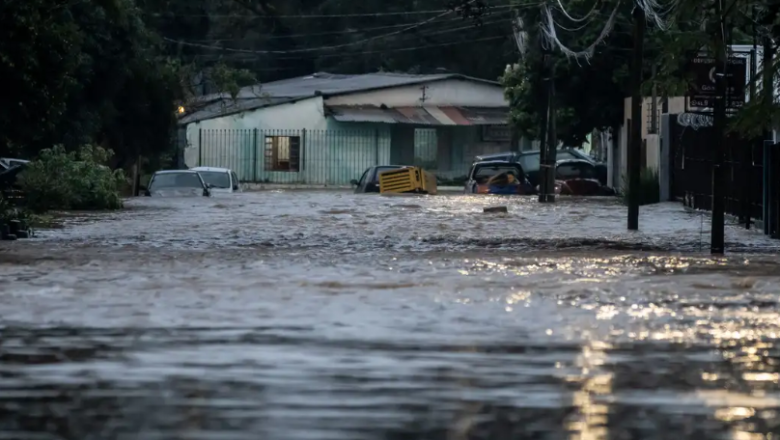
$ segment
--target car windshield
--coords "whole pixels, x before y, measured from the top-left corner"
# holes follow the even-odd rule
[[[485,165],[477,167],[474,173],[474,180],[479,184],[486,184],[490,178],[503,174],[508,173],[512,174],[517,180],[521,180],[524,177],[521,170],[515,165],[508,164],[506,165]]]
[[[172,188],[203,188],[203,184],[197,173],[185,173],[162,173],[154,175],[149,188],[150,191]]]
[[[198,171],[205,183],[209,184],[215,188],[230,188],[230,177],[228,172],[220,171]]]
[[[540,151],[533,151],[535,152],[523,153],[518,157],[518,161],[525,171],[535,171],[540,169]],[[566,150],[558,150],[556,154],[556,160],[562,160],[579,159],[579,157]]]
[[[523,154],[519,156],[518,161],[524,169],[529,171],[534,170],[538,170],[540,167],[540,156],[539,151],[535,153],[531,153]]]

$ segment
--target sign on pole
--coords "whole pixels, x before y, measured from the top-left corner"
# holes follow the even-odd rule
[[[686,71],[694,77],[689,83],[687,96],[690,100],[690,107],[699,108],[713,108],[716,100],[723,98],[716,94],[716,74],[723,69],[717,66],[716,60],[712,57],[706,56],[697,56],[690,58]],[[744,106],[746,93],[747,71],[747,59],[743,57],[732,57],[728,59],[725,73],[728,98],[726,104],[726,109],[738,109]]]

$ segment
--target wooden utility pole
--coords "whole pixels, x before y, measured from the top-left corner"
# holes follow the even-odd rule
[[[634,39],[633,56],[631,70],[631,123],[629,144],[627,157],[628,167],[628,230],[638,230],[639,208],[639,196],[642,134],[641,130],[642,108],[642,95],[641,91],[643,63],[644,37],[646,22],[645,12],[639,5],[635,5],[633,14],[634,22],[634,30],[633,35]]]
[[[551,54],[549,73],[550,74],[548,91],[549,95],[549,131],[548,135],[549,141],[547,145],[547,161],[546,190],[545,202],[551,203],[555,201],[555,178],[556,170],[557,148],[558,143],[557,136],[557,113],[555,83],[555,62]]]
[[[539,194],[538,201],[543,204],[546,201],[547,187],[546,169],[548,137],[548,132],[550,116],[550,105],[549,88],[545,87],[544,100],[545,105],[540,133],[540,164],[538,182],[539,180]],[[542,47],[543,59],[543,67],[542,65],[543,78],[548,77],[548,51]]]
[[[722,7],[721,0],[715,0],[715,8],[717,20],[717,26],[713,26],[713,31],[716,68],[715,81],[715,92],[713,122],[714,134],[712,168],[712,215],[711,238],[711,255],[722,255],[725,250],[725,209],[724,154],[727,96],[727,84],[726,79],[728,58],[726,52],[726,38],[724,34],[725,24]]]

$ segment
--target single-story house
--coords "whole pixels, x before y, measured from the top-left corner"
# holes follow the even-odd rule
[[[380,72],[356,75],[320,73],[243,88],[235,98],[221,94],[200,97],[188,106],[179,117],[179,134],[185,166],[220,166],[234,168],[242,181],[342,185],[359,176],[367,167],[377,164],[411,164],[424,166],[444,178],[455,178],[465,175],[474,155],[513,150],[531,143],[522,139],[513,139],[507,123],[509,109],[502,86],[497,82],[450,73],[419,75]]]

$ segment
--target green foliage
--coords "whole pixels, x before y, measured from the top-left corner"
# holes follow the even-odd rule
[[[82,147],[77,151],[68,152],[61,146],[42,150],[37,158],[29,163],[19,177],[20,185],[26,196],[27,208],[39,213],[49,210],[110,210],[122,208],[122,201],[119,195],[119,189],[124,180],[121,170],[112,171],[105,165],[113,153],[102,148],[87,145]]]
[[[656,169],[646,168],[641,170],[640,174],[638,194],[639,201],[639,205],[645,205],[659,203],[660,201],[660,193],[659,174]],[[627,179],[623,175],[623,187],[627,189],[622,194],[624,202],[627,204],[631,194],[631,189],[627,183]]]
[[[596,48],[594,56],[589,61],[568,59],[556,50],[552,56],[557,113],[557,139],[567,145],[580,145],[594,129],[604,129],[617,126],[622,122],[624,101],[627,89],[629,58],[632,42],[630,38],[630,7],[623,7],[618,14],[618,19],[612,31],[604,43]],[[511,107],[510,120],[523,136],[538,139],[540,127],[543,123],[546,104],[547,75],[538,39],[540,30],[535,27],[528,30],[530,38],[529,48],[517,68],[507,70],[501,80]],[[602,31],[606,17],[612,12],[614,2],[603,2],[604,20],[596,20],[579,32],[561,32],[559,36],[563,44],[575,50],[581,50],[591,45]],[[593,6],[593,2],[574,0],[567,3],[573,15],[584,16]],[[531,8],[519,8],[518,12],[526,23],[539,23],[540,19],[538,10]]]
[[[619,125],[623,119],[624,98],[630,95],[628,78],[634,41],[632,35],[634,19],[631,14],[634,2],[623,2],[614,27],[602,45],[597,47],[594,56],[587,62],[571,62],[555,51],[555,78],[558,138],[567,143],[578,144],[586,134],[594,130]],[[649,96],[654,85],[659,97],[684,95],[687,90],[686,61],[690,53],[702,50],[724,50],[723,46],[715,47],[714,33],[721,30],[712,1],[682,0],[676,2],[670,14],[663,15],[666,26],[663,30],[650,21],[644,39],[643,66],[643,95]],[[508,71],[502,79],[511,108],[511,121],[524,136],[536,137],[543,120],[545,83],[539,42],[531,41],[519,68]],[[772,0],[735,0],[725,5],[729,10],[727,27],[731,44],[751,43],[754,23],[761,43],[761,36],[768,32],[776,41],[780,41],[780,2]],[[583,49],[595,41],[614,5],[614,1],[570,0],[564,3],[571,16],[585,16],[596,2],[600,18],[587,23],[573,23],[557,12],[555,17],[560,26],[558,36],[565,45],[575,50]],[[750,135],[756,135],[770,125],[780,123],[780,105],[759,96],[758,100],[745,107],[733,120],[731,129]],[[516,10],[526,23],[535,24],[540,22],[539,13],[535,8],[523,8],[521,2]],[[765,71],[776,81],[780,72],[780,62]],[[533,25],[527,30],[532,40],[540,31]]]
[[[224,92],[230,94],[233,99],[237,97],[239,90],[243,87],[256,84],[257,82],[256,76],[246,69],[235,69],[229,67],[223,63],[220,63],[211,68],[209,72],[211,78],[219,89]]]

